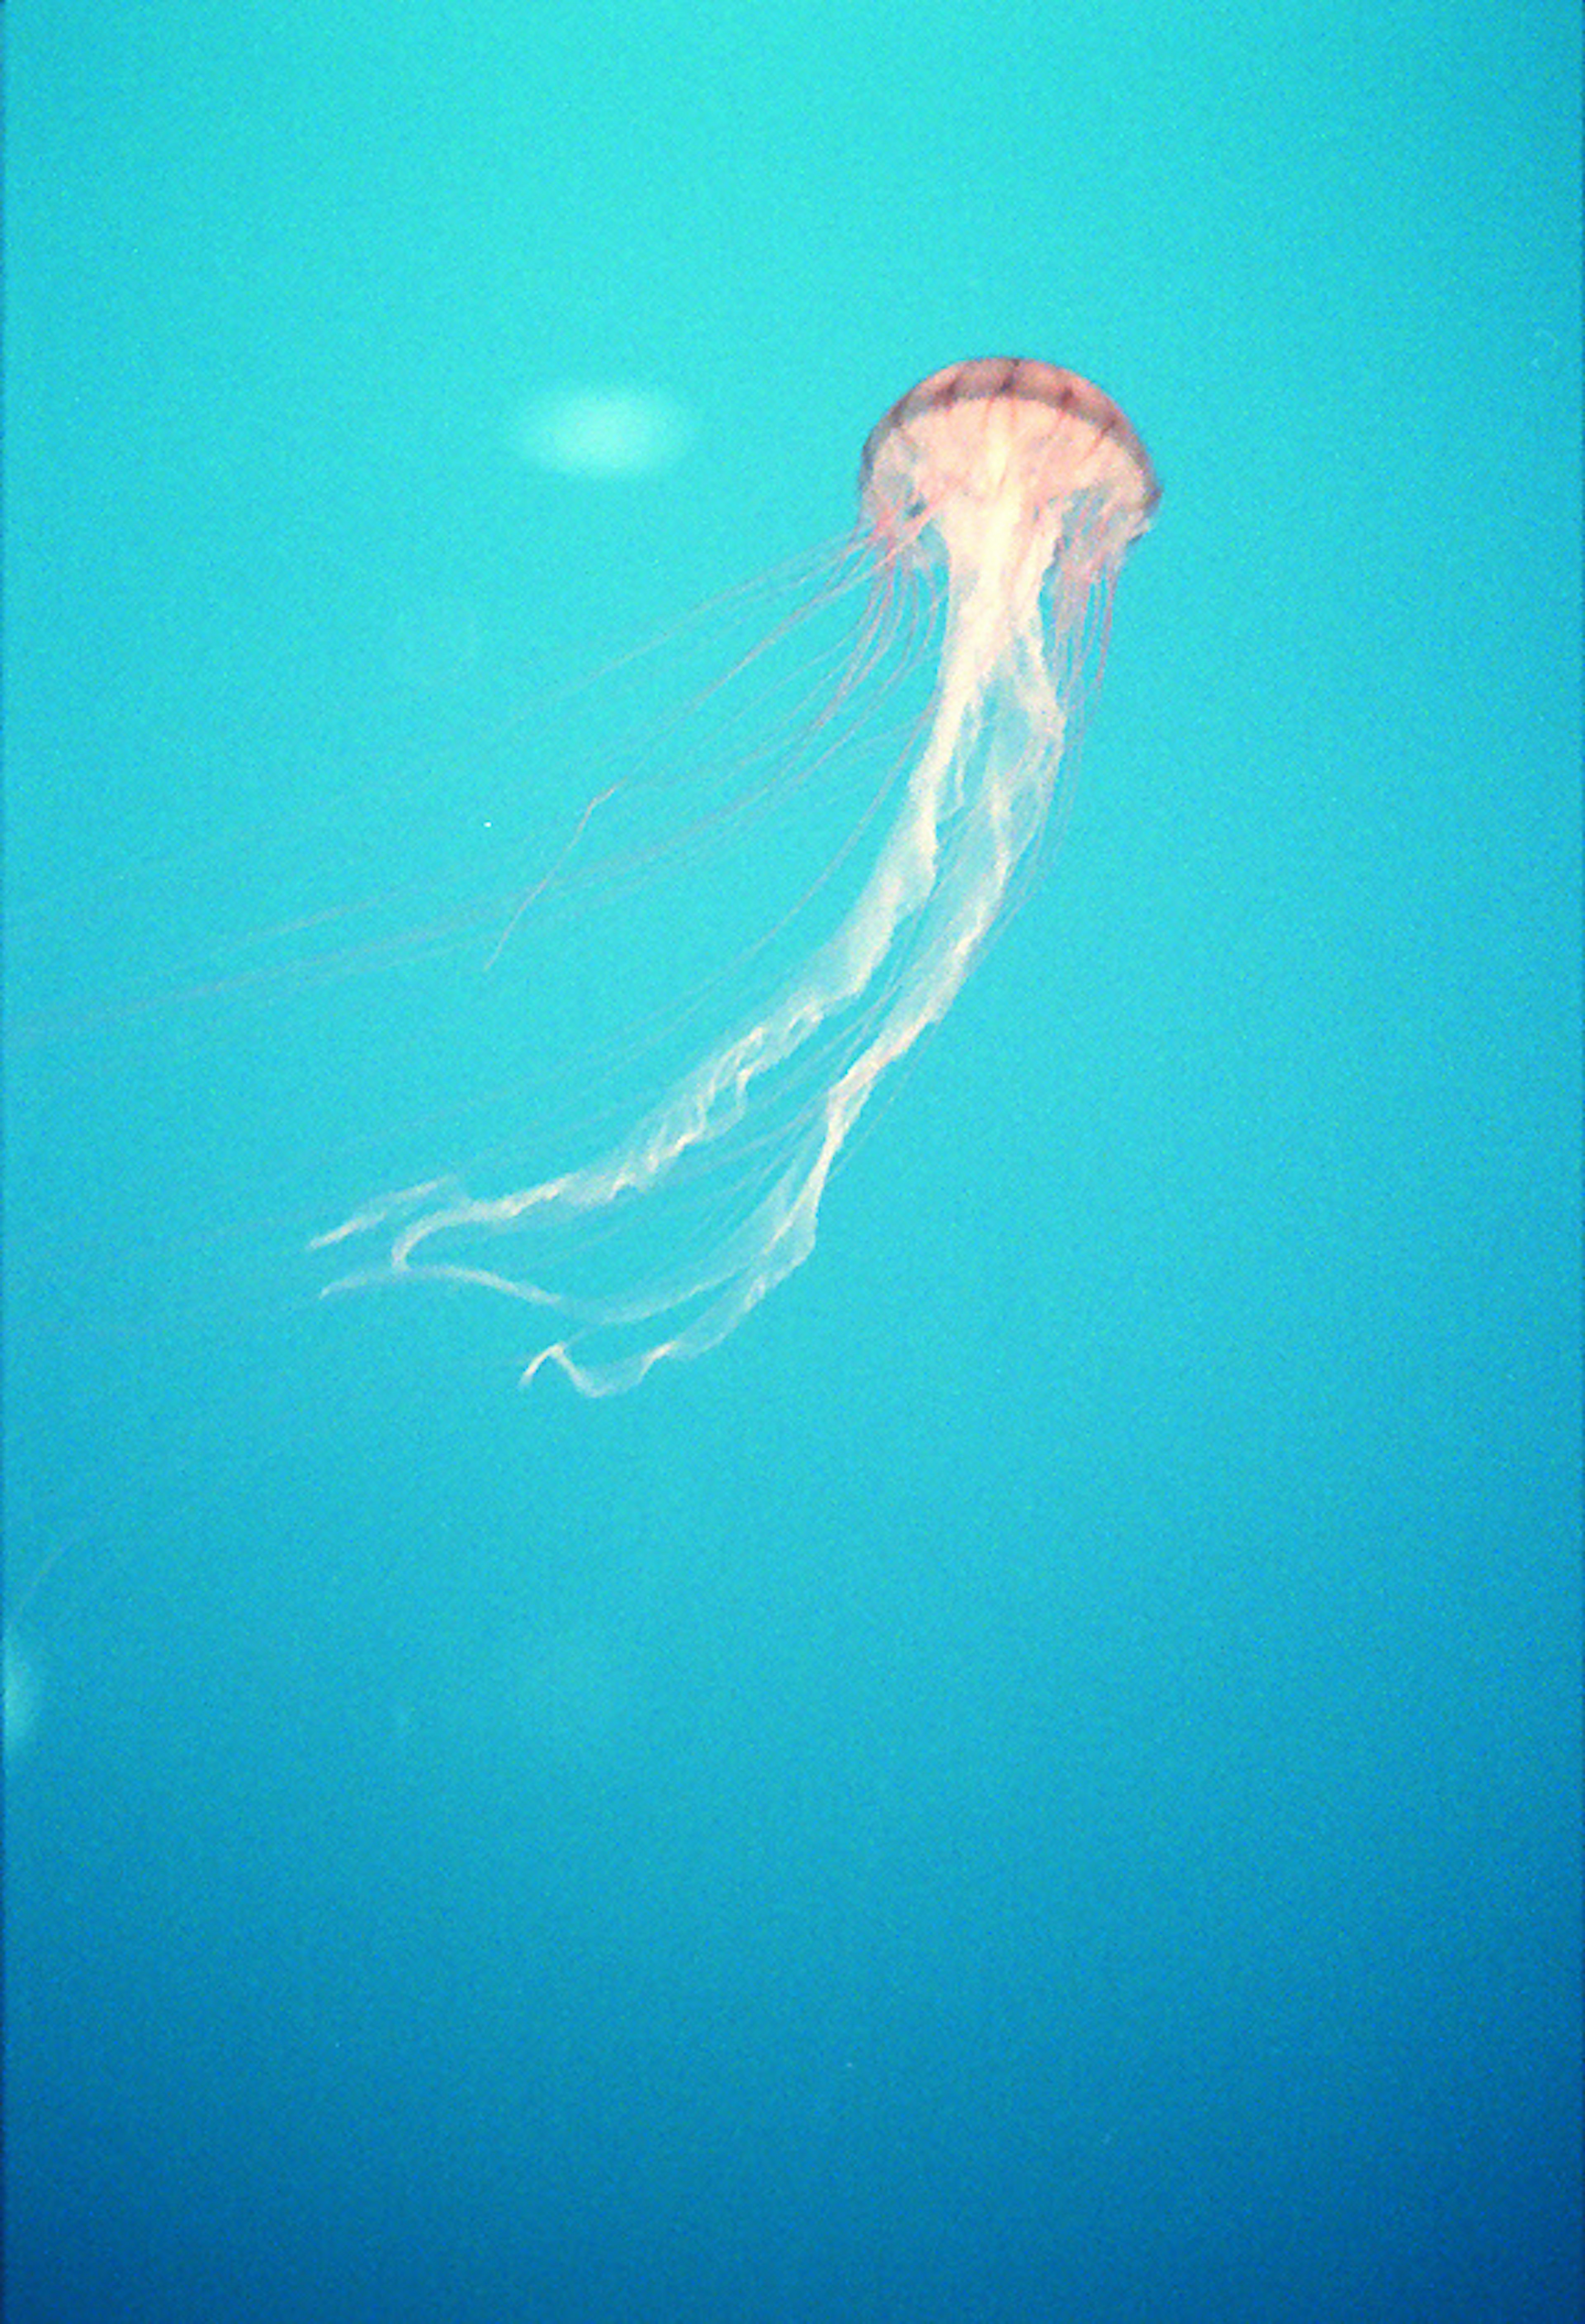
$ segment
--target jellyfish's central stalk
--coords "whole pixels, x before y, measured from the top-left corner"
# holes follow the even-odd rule
[[[937,374],[896,405],[866,446],[862,485],[884,583],[930,559],[946,567],[945,617],[931,714],[897,816],[855,900],[765,1010],[708,1051],[613,1150],[594,1163],[495,1198],[442,1200],[402,1228],[377,1275],[472,1282],[559,1313],[566,1328],[532,1354],[525,1376],[553,1361],[586,1394],[629,1388],[663,1357],[695,1355],[717,1343],[809,1254],[830,1171],[879,1079],[947,1010],[1007,905],[1010,885],[1050,817],[1073,724],[1104,638],[1111,585],[1127,545],[1146,525],[1156,494],[1147,461],[1120,411],[1086,383],[1039,364],[981,364]],[[641,1204],[700,1150],[760,1150],[758,1190],[745,1216],[685,1259],[644,1270],[622,1292],[586,1298],[449,1253],[478,1233],[541,1230],[552,1259],[558,1223]],[[822,1063],[813,1086],[776,1103],[819,1036]],[[322,1240],[337,1241],[389,1214],[376,1207]]]

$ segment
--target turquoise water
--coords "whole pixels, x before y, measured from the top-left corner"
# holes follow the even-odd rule
[[[1563,10],[1020,7],[11,12],[7,347],[7,2309],[15,2319],[1562,2319],[1580,2302],[1578,2245],[1578,318],[1576,27]],[[1069,365],[1115,395],[1166,488],[1122,574],[1106,669],[1061,848],[834,1178],[814,1257],[714,1351],[604,1403],[516,1376],[533,1337],[485,1294],[390,1287],[323,1302],[306,1246],[382,1188],[465,1168],[493,1188],[557,1165],[701,1027],[725,1030],[749,970],[696,994],[706,936],[741,962],[870,795],[868,761],[819,770],[727,853],[683,850],[700,687],[751,647],[793,585],[689,610],[842,536],[866,435],[897,395],[940,365],[1009,353]],[[559,857],[611,770],[649,804]],[[642,1015],[658,1039],[638,1063],[587,1031]],[[751,781],[719,727],[710,798]]]

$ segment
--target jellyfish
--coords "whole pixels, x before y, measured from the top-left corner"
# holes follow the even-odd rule
[[[553,1176],[487,1197],[444,1177],[377,1199],[315,1240],[316,1250],[379,1237],[380,1259],[326,1287],[416,1280],[478,1286],[534,1310],[538,1342],[525,1360],[524,1383],[551,1366],[591,1397],[631,1389],[665,1360],[694,1358],[718,1345],[810,1255],[832,1172],[881,1081],[943,1018],[1023,887],[1044,835],[1062,826],[1083,716],[1104,659],[1115,579],[1129,545],[1149,526],[1159,492],[1145,447],[1115,402],[1078,375],[1033,360],[975,360],[936,372],[894,403],[868,438],[860,466],[860,521],[850,548],[865,572],[866,610],[838,696],[847,699],[897,639],[906,657],[934,657],[927,705],[911,730],[884,829],[862,834],[874,852],[854,892],[773,989],[688,1063],[615,1141]],[[513,1238],[511,1262],[493,1258],[503,1238]]]

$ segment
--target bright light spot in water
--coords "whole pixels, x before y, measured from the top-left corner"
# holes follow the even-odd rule
[[[41,1685],[29,1660],[8,1632],[4,1638],[4,1748],[7,1757],[27,1747],[36,1728],[41,1702]]]
[[[681,406],[660,393],[623,388],[558,391],[532,400],[522,410],[515,433],[516,447],[533,465],[560,474],[595,478],[621,478],[652,474],[676,465],[688,447],[693,429]]]

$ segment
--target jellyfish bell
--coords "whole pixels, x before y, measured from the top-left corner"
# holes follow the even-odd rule
[[[1114,580],[1129,546],[1148,525],[1159,493],[1147,453],[1119,407],[1083,379],[1037,362],[979,361],[938,371],[894,404],[867,439],[860,471],[861,523],[848,557],[818,592],[826,606],[861,573],[869,593],[846,668],[806,731],[802,765],[866,745],[868,706],[930,656],[927,697],[910,722],[883,800],[845,851],[849,884],[816,880],[799,900],[800,930],[824,899],[829,915],[766,990],[696,1052],[613,1138],[508,1192],[481,1196],[445,1176],[376,1198],[314,1240],[315,1250],[354,1250],[373,1238],[378,1255],[326,1289],[418,1280],[476,1286],[522,1304],[536,1323],[523,1379],[552,1365],[588,1396],[631,1389],[664,1359],[694,1357],[718,1344],[809,1255],[831,1173],[878,1083],[944,1015],[1015,898],[1043,835],[1064,810],[1083,715],[1103,659]],[[572,837],[577,842],[615,785],[593,794]],[[752,648],[732,675],[757,667]]]
[[[981,360],[946,367],[919,383],[896,402],[870,433],[860,464],[860,490],[869,521],[879,535],[901,541],[936,529],[949,554],[977,567],[1003,541],[1022,543],[1026,586],[1038,587],[1053,560],[1056,529],[1087,512],[1115,528],[1117,557],[1148,523],[1160,496],[1147,455],[1119,405],[1079,375],[1038,362]]]

